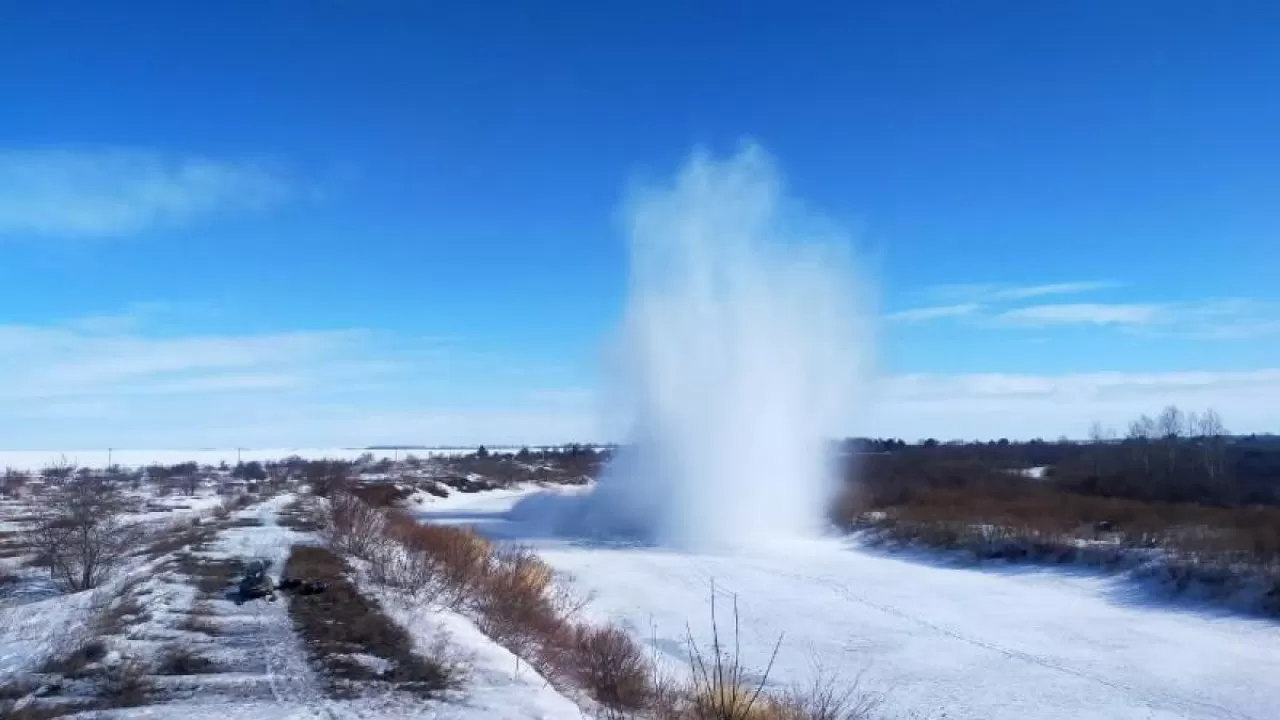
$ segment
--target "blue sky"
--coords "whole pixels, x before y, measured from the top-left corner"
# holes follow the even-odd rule
[[[556,441],[607,436],[596,395],[601,345],[621,313],[627,267],[617,206],[636,179],[668,177],[698,145],[727,154],[746,137],[760,142],[784,170],[790,191],[849,230],[879,299],[877,406],[852,432],[912,437],[1079,436],[1094,418],[1117,427],[1168,402],[1218,409],[1232,430],[1273,430],[1280,399],[1280,195],[1280,6],[1269,2],[1135,2],[589,3],[228,2],[10,3],[0,35],[0,448],[165,447]]]

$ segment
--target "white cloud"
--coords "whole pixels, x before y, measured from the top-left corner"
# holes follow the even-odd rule
[[[502,383],[486,364],[476,370],[475,354],[461,348],[439,346],[439,341],[391,337],[363,329],[239,335],[154,336],[145,334],[146,321],[128,312],[72,320],[56,326],[0,326],[0,448],[282,446],[469,442],[557,442],[597,436],[592,395],[580,389],[539,386],[529,391],[479,385]],[[539,382],[535,373],[522,382]]]
[[[277,176],[258,164],[222,161],[195,156],[169,157],[155,152],[133,149],[0,149],[0,235],[110,236],[134,233],[161,226],[170,226],[221,210],[259,208],[283,198],[287,187]]]
[[[886,320],[897,322],[922,322],[945,318],[953,318],[971,315],[979,311],[982,306],[976,303],[964,303],[960,304],[924,307],[890,313],[884,316]]]
[[[1080,282],[1012,287],[985,285],[955,285],[932,288],[929,292],[935,295],[974,298],[968,301],[906,309],[882,316],[885,321],[903,323],[922,323],[945,320],[963,321],[974,327],[1001,328],[1039,328],[1075,326],[1108,327],[1145,335],[1197,339],[1243,339],[1280,334],[1280,302],[1246,298],[1209,298],[1196,301],[1174,302],[1076,303],[1019,304],[1013,301],[1058,294],[1090,291],[1115,285],[1101,282]]]
[[[1109,281],[1073,281],[1071,282],[1047,283],[1031,285],[1019,285],[988,283],[970,283],[937,285],[926,288],[917,293],[918,296],[939,304],[977,303],[982,304],[996,303],[1057,295],[1081,294],[1120,287],[1120,283]]]
[[[608,397],[586,388],[544,384],[536,374],[499,379],[491,370],[503,363],[492,362],[464,378],[467,353],[433,347],[427,352],[407,339],[387,338],[365,329],[165,338],[146,336],[127,322],[128,331],[87,331],[77,320],[57,327],[0,326],[0,448],[20,449],[358,446],[401,442],[431,444],[513,444],[622,439],[625,419],[610,414]],[[1216,408],[1233,432],[1277,431],[1275,409],[1280,406],[1280,367],[1250,371],[1102,372],[1064,374],[898,374],[878,378],[847,432],[908,438],[1081,437],[1094,419],[1121,430],[1140,413],[1153,414],[1170,402],[1190,411]]]
[[[1157,373],[1096,372],[1055,375],[981,374],[934,375],[927,374],[905,375],[885,379],[872,401],[868,419],[856,432],[875,435],[920,438],[958,439],[1083,437],[1093,420],[1122,431],[1139,414],[1155,414],[1167,404],[1177,404],[1186,411],[1218,410],[1232,432],[1277,432],[1274,408],[1280,405],[1280,367],[1250,371],[1228,372],[1197,371]]]
[[[363,331],[300,332],[249,336],[215,336],[160,339],[124,334],[92,334],[71,329],[0,326],[0,368],[4,379],[0,386],[0,398],[10,399],[195,392],[207,390],[207,384],[216,379],[224,388],[236,383],[228,378],[256,377],[258,385],[267,371],[277,385],[301,383],[303,375],[320,371],[327,375],[353,359],[354,350],[369,334]],[[279,379],[286,375],[296,378],[287,384]]]
[[[990,300],[1015,300],[1054,295],[1077,294],[1092,292],[1119,287],[1119,283],[1107,281],[1084,281],[1023,286],[1004,287],[994,290],[990,295]]]
[[[1122,304],[1071,303],[1067,304],[1036,305],[1001,312],[996,316],[997,320],[1006,323],[1036,327],[1079,324],[1094,325],[1149,325],[1161,320],[1164,310],[1161,306],[1150,304]]]

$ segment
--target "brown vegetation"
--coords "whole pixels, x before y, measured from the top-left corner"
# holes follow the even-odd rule
[[[318,594],[294,596],[289,603],[289,612],[296,630],[306,644],[314,666],[322,668],[331,681],[330,690],[334,696],[346,696],[355,682],[378,682],[388,684],[396,689],[431,696],[455,685],[458,680],[456,668],[440,659],[423,657],[413,652],[411,641],[405,631],[388,618],[375,601],[361,594],[348,577],[349,570],[342,558],[325,548],[297,545],[292,549],[284,570],[285,576],[327,582],[327,591]],[[352,658],[353,652],[369,655],[388,661],[388,669],[380,672]]]
[[[159,657],[155,670],[156,674],[163,675],[186,675],[205,674],[219,672],[217,665],[212,661],[188,648],[180,645],[171,645],[164,650]]]
[[[1132,567],[1158,550],[1164,567],[1181,590],[1193,579],[1214,585],[1224,597],[1248,584],[1263,583],[1263,610],[1280,613],[1280,503],[1280,455],[1263,442],[1225,438],[1220,419],[1212,411],[1189,417],[1171,406],[1156,419],[1139,418],[1124,441],[1113,440],[1114,434],[1095,426],[1090,443],[991,443],[903,445],[889,440],[870,444],[855,466],[856,479],[834,506],[835,519],[848,527],[874,527],[877,538],[973,552],[980,557]],[[1047,468],[1041,478],[1031,478],[1017,471],[1032,462]]]
[[[351,510],[346,500],[335,494],[338,522],[330,516],[327,533],[336,546],[364,548],[372,580],[422,601],[439,603],[467,612],[486,634],[535,666],[542,675],[563,689],[573,688],[588,694],[600,716],[610,718],[653,717],[671,720],[852,720],[868,717],[873,704],[852,689],[842,694],[834,683],[775,696],[745,682],[746,672],[736,655],[720,645],[718,629],[708,658],[690,642],[691,660],[698,669],[698,679],[691,683],[670,683],[658,678],[651,660],[629,633],[612,626],[600,626],[574,619],[580,603],[557,583],[550,567],[526,548],[496,545],[470,528],[419,524],[406,512],[395,509],[375,509],[380,520]],[[339,576],[340,561],[332,554],[324,561],[330,564],[329,576]],[[364,533],[375,527],[382,531],[381,541],[367,540]],[[357,540],[342,537],[347,531],[357,535]]]

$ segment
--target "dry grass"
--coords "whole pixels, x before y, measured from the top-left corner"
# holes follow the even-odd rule
[[[885,510],[888,528],[899,527],[900,531],[933,546],[958,547],[967,543],[973,527],[1002,528],[1012,536],[1044,540],[1071,547],[1073,540],[1109,538],[1128,546],[1159,547],[1204,558],[1218,558],[1224,563],[1270,566],[1280,564],[1280,508],[1221,508],[1190,504],[1156,503],[1081,495],[1038,485],[1011,489],[986,489],[973,487],[913,489],[886,506],[871,501],[849,502],[856,516],[868,510]]]
[[[223,629],[213,619],[212,609],[204,602],[195,604],[184,620],[178,625],[178,629],[188,632],[199,633],[207,636],[214,637],[224,634]]]
[[[210,558],[200,557],[190,553],[184,553],[176,558],[176,570],[191,577],[200,594],[205,597],[212,597],[221,595],[228,591],[243,572],[244,568],[243,562],[237,558]]]
[[[278,521],[280,525],[299,532],[311,532],[321,530],[322,522],[320,511],[314,503],[298,498],[282,510],[278,517]]]
[[[293,547],[284,570],[285,576],[323,581],[329,585],[324,593],[294,596],[288,604],[295,628],[306,644],[313,663],[330,677],[330,692],[337,697],[350,693],[352,683],[373,681],[389,684],[396,689],[431,696],[456,685],[459,680],[457,668],[441,659],[421,657],[413,652],[411,640],[404,630],[388,618],[377,603],[361,594],[348,577],[348,569],[340,557],[325,548],[298,545]],[[351,653],[361,653],[385,659],[390,663],[390,670],[378,674],[365,665],[351,659]]]
[[[182,550],[189,547],[207,544],[216,536],[219,528],[211,523],[202,522],[198,520],[176,524],[153,536],[145,551],[147,556],[153,560]]]
[[[146,668],[139,662],[125,662],[108,669],[99,680],[96,688],[98,701],[101,707],[110,708],[123,708],[138,707],[149,703],[152,695],[152,687],[147,677]]]
[[[84,638],[73,642],[72,647],[67,651],[56,654],[45,660],[39,667],[37,671],[43,674],[55,674],[70,678],[84,677],[91,666],[99,662],[106,656],[107,646],[103,638]]]
[[[205,674],[219,672],[218,666],[211,660],[185,647],[178,645],[167,646],[158,659],[155,672],[161,675],[186,675]]]
[[[753,683],[734,650],[722,645],[712,594],[713,643],[709,653],[704,654],[690,641],[690,664],[696,669],[692,681],[678,684],[657,676],[654,664],[630,635],[619,628],[574,621],[580,602],[558,585],[551,568],[527,548],[496,545],[470,528],[419,524],[403,511],[368,508],[381,514],[366,525],[381,528],[382,537],[367,544],[381,549],[370,560],[371,579],[412,596],[452,606],[470,614],[485,633],[530,663],[555,684],[587,692],[600,715],[607,718],[653,717],[663,720],[861,720],[872,717],[874,698],[858,691],[855,685],[843,690],[834,681],[778,694],[764,692],[773,661]],[[329,553],[320,567],[307,574],[286,569],[289,577],[330,577],[347,583],[340,559]],[[334,638],[326,636],[348,622],[333,622],[313,633],[313,646],[323,664],[326,647],[336,647]],[[360,607],[364,600],[351,599],[351,608],[333,609],[326,615],[333,618]],[[734,614],[734,643],[740,629],[735,599]],[[314,548],[295,548],[309,556],[324,552]],[[369,639],[380,645],[388,640],[377,634]],[[338,544],[351,547],[339,533]]]

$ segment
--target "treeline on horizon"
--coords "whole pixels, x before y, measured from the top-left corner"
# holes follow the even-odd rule
[[[856,459],[850,463],[850,475],[863,487],[871,506],[884,506],[909,503],[912,496],[930,489],[957,490],[964,488],[1006,499],[1029,492],[1064,491],[1079,495],[1164,503],[1191,503],[1224,507],[1264,505],[1280,507],[1280,435],[1231,435],[1217,412],[1188,413],[1171,404],[1154,417],[1144,414],[1130,423],[1124,435],[1095,423],[1085,441],[1058,440],[924,441],[910,444],[898,439],[846,439],[844,449]],[[1043,468],[1041,477],[1028,476],[1028,468]]]

